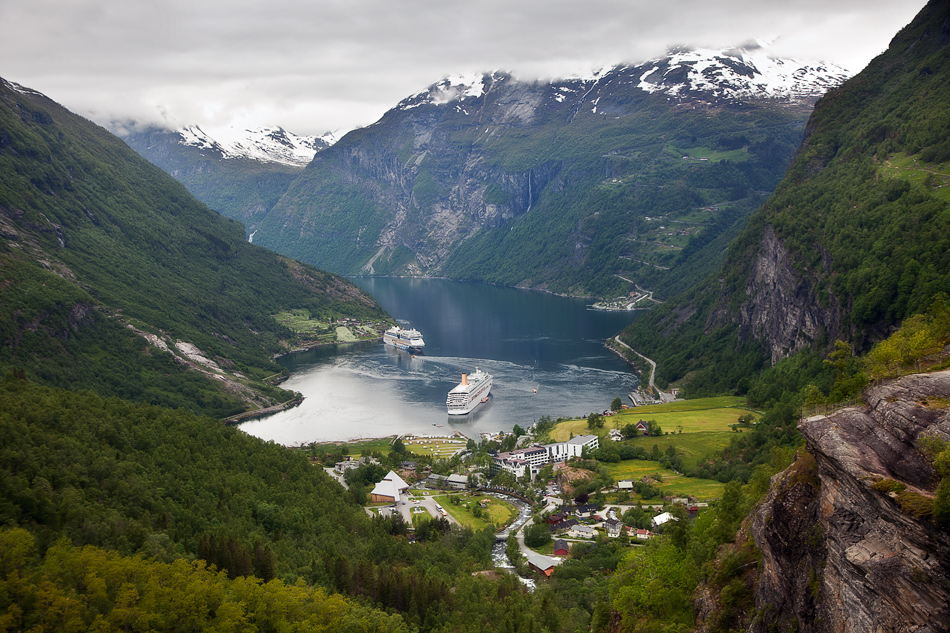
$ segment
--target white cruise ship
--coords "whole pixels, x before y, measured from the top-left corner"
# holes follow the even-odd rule
[[[462,374],[461,382],[448,393],[447,400],[448,415],[466,415],[487,399],[494,380],[491,375],[476,368],[475,372],[470,375]]]
[[[421,351],[425,344],[421,334],[417,329],[403,329],[397,326],[394,326],[385,331],[383,338],[384,343],[392,345],[398,349],[405,351]]]

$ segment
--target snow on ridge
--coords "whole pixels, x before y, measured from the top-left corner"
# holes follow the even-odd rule
[[[329,133],[322,136],[299,136],[291,133],[278,126],[265,127],[256,130],[244,129],[232,126],[213,129],[210,133],[197,126],[189,126],[178,130],[182,144],[216,152],[226,159],[244,159],[302,167],[307,165],[313,158],[316,152],[327,147],[337,140],[334,133]]]
[[[796,101],[810,99],[821,95],[828,89],[841,83],[850,76],[850,72],[833,64],[772,57],[763,47],[754,48],[674,50],[666,57],[639,66],[646,70],[640,76],[638,87],[649,92],[663,92],[674,97],[692,91],[706,92],[718,98],[775,98]]]
[[[43,94],[35,90],[5,79],[0,79],[6,87],[18,93],[25,95],[31,95],[45,97]]]

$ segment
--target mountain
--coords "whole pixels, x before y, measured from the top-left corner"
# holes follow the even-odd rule
[[[178,183],[105,130],[68,111],[36,91],[3,80],[0,87],[0,371],[14,370],[42,383],[174,407],[184,407],[219,417],[275,405],[294,396],[264,380],[283,371],[271,358],[287,349],[295,334],[275,321],[274,315],[295,309],[327,320],[336,316],[389,320],[373,299],[342,278],[308,267],[246,242],[243,226],[208,209]]]
[[[447,78],[400,102],[373,125],[353,131],[316,156],[269,213],[256,224],[255,242],[318,266],[342,273],[436,275],[581,294],[617,292],[630,286],[614,275],[657,286],[664,295],[720,262],[726,243],[779,181],[797,146],[814,99],[846,76],[840,68],[770,58],[762,48],[674,51],[662,59],[604,69],[588,77],[530,83],[501,72]]]
[[[233,128],[215,130],[212,135],[195,125],[174,130],[129,122],[117,122],[111,126],[112,130],[138,153],[180,181],[195,196],[214,210],[245,223],[249,235],[253,233],[257,223],[277,202],[306,164],[310,162],[315,154],[335,142],[335,136],[329,133],[322,136],[298,136],[279,127],[269,127],[253,130]]]
[[[659,362],[661,378],[673,382],[688,377],[695,393],[740,388],[743,377],[800,351],[826,352],[837,338],[862,352],[908,316],[926,311],[937,294],[950,291],[950,146],[945,133],[950,114],[950,11],[945,3],[931,2],[864,71],[820,99],[809,121],[803,143],[781,185],[731,246],[725,262],[716,276],[632,326],[623,335],[626,342]]]

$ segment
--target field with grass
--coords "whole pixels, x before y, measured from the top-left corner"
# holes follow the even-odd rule
[[[407,451],[420,455],[431,455],[437,458],[448,458],[455,454],[459,450],[466,448],[467,442],[467,438],[459,435],[448,435],[440,436],[434,435],[419,436],[409,435],[401,438],[404,446]]]
[[[561,421],[550,434],[552,440],[558,442],[566,441],[572,437],[592,433],[606,437],[606,430],[615,428],[621,429],[628,424],[635,424],[640,420],[653,420],[659,423],[664,432],[680,435],[711,432],[718,433],[727,432],[732,434],[731,424],[735,424],[740,416],[750,413],[744,406],[744,399],[737,397],[714,397],[680,401],[664,404],[643,406],[622,410],[615,415],[605,418],[604,430],[592,431],[588,428],[586,419]]]
[[[379,338],[379,330],[386,327],[385,323],[350,324],[337,326],[325,321],[313,318],[307,309],[294,309],[272,315],[277,322],[291,330],[295,336],[294,345],[320,345],[368,340]]]
[[[593,433],[599,436],[602,447],[610,441],[606,433],[611,429],[620,429],[629,424],[635,424],[640,420],[658,422],[665,433],[659,436],[639,436],[624,443],[638,445],[652,452],[654,445],[663,453],[671,446],[682,456],[686,466],[694,466],[702,460],[726,447],[738,432],[731,427],[738,422],[739,417],[751,412],[744,407],[744,399],[736,397],[716,397],[681,401],[626,409],[605,419],[605,428],[594,431],[587,429],[587,419],[561,421],[550,434],[553,441],[565,441],[572,437]],[[658,473],[663,481],[658,487],[666,496],[691,496],[701,499],[720,497],[725,486],[717,481],[685,477],[670,470],[661,468],[658,462],[646,460],[627,460],[622,462],[605,464],[614,481],[635,480]],[[640,500],[638,496],[633,495],[633,500]]]
[[[950,163],[928,163],[921,160],[918,155],[897,154],[887,158],[879,170],[882,175],[901,178],[930,191],[939,198],[950,201]]]
[[[446,495],[436,495],[434,499],[457,521],[464,527],[468,527],[476,531],[489,527],[495,530],[500,529],[512,521],[518,514],[514,506],[502,500],[489,496]],[[488,507],[481,509],[482,517],[476,517],[473,513],[473,507],[484,502]],[[457,506],[450,501],[450,497],[456,497],[462,501]]]
[[[661,467],[658,462],[645,460],[629,460],[614,464],[606,464],[609,473],[615,481],[628,480],[638,480],[645,476],[655,478],[658,474],[661,482],[656,486],[665,496],[691,496],[700,500],[713,499],[721,497],[725,485],[715,480],[692,478]],[[646,500],[631,492],[631,501],[641,501],[648,504],[657,500]]]
[[[392,437],[378,438],[348,442],[331,442],[321,443],[300,447],[300,450],[316,455],[330,453],[336,453],[341,451],[341,449],[346,449],[348,455],[353,456],[358,456],[366,452],[370,454],[377,451],[384,455],[388,455],[392,449],[391,444],[394,438]]]

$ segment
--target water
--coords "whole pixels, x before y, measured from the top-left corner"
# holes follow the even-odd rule
[[[538,292],[471,283],[429,279],[355,279],[402,325],[420,329],[426,341],[425,353],[416,357],[375,342],[319,349],[288,356],[281,361],[293,374],[283,387],[303,393],[306,400],[296,408],[240,425],[249,434],[286,445],[300,445],[312,442],[391,436],[404,433],[449,434],[457,431],[474,438],[485,432],[510,431],[516,423],[525,428],[542,416],[580,416],[607,408],[614,397],[625,397],[638,383],[638,376],[623,361],[605,349],[603,343],[636,318],[636,313],[595,311],[587,308],[587,301]],[[446,393],[477,366],[495,377],[490,399],[467,416],[448,416],[445,406]]]

